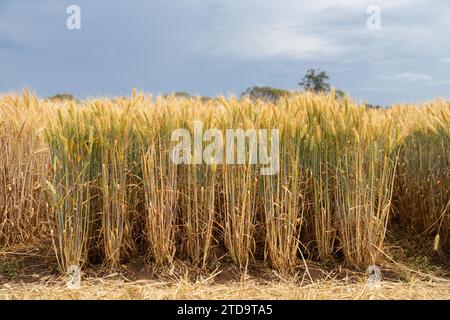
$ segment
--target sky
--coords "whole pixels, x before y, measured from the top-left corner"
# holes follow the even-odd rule
[[[133,88],[155,94],[160,94],[181,91],[203,95],[237,95],[253,85],[299,90],[298,84],[307,70],[313,68],[324,70],[330,75],[330,85],[346,92],[357,101],[383,105],[398,103],[428,101],[437,97],[450,98],[450,1],[446,0],[172,0],[0,0],[0,92],[20,91],[27,87],[43,97],[59,93],[70,93],[82,98],[106,96],[130,95]],[[70,30],[65,23],[70,15],[66,11],[70,5],[78,5],[81,11],[81,30]],[[372,18],[373,11],[367,11],[373,4],[380,9],[380,29],[367,28],[367,20]]]

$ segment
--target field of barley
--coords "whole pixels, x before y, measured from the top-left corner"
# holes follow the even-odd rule
[[[243,273],[256,266],[263,266],[285,277],[293,276],[310,261],[316,264],[335,265],[356,272],[363,272],[371,265],[380,265],[392,259],[385,245],[388,234],[401,241],[413,238],[432,239],[427,249],[436,256],[448,256],[450,247],[450,101],[438,100],[420,105],[399,105],[384,109],[368,109],[346,98],[342,99],[333,95],[296,94],[276,103],[228,98],[219,98],[208,101],[193,98],[153,97],[135,91],[130,98],[101,99],[78,102],[68,101],[47,101],[26,92],[0,96],[0,253],[37,245],[44,246],[46,255],[54,257],[54,265],[62,275],[69,266],[113,272],[136,260],[162,268],[170,268],[182,262],[212,272],[223,265],[232,265]],[[255,164],[219,164],[175,165],[170,157],[174,145],[170,134],[179,127],[192,132],[194,122],[200,120],[208,128],[279,129],[280,164],[278,174],[263,176]]]

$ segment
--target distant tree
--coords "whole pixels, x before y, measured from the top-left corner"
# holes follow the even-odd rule
[[[342,90],[340,90],[336,89],[335,92],[337,98],[343,100],[346,95],[346,93]]]
[[[326,82],[329,78],[329,77],[325,71],[311,69],[306,72],[306,74],[303,79],[299,84],[299,85],[303,87],[305,91],[309,91],[317,93],[327,92],[330,91],[330,85]]]
[[[204,103],[210,102],[210,101],[214,100],[214,99],[208,96],[200,96],[200,100]]]
[[[175,92],[173,95],[173,96],[181,98],[189,98],[191,97],[189,93],[183,92]]]
[[[380,109],[385,107],[378,105],[374,105],[367,103],[365,105],[366,109]]]
[[[191,98],[194,99],[196,98],[201,100],[201,101],[205,103],[210,101],[213,100],[211,97],[207,96],[203,96],[197,95],[193,96],[186,92],[175,92],[171,94],[165,94],[164,97],[168,97],[173,96],[173,97],[189,99]]]
[[[241,99],[249,98],[253,100],[262,100],[272,102],[276,102],[281,98],[289,96],[291,92],[286,90],[273,88],[269,87],[261,87],[256,86],[248,88],[245,92],[244,92],[240,95]]]
[[[46,98],[46,100],[51,101],[78,101],[78,100],[75,96],[71,94],[64,93],[62,94],[57,94]]]

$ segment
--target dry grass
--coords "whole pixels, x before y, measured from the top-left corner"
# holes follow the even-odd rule
[[[104,299],[137,300],[149,299],[154,300],[201,300],[205,299],[222,300],[228,299],[245,300],[261,299],[294,300],[327,300],[380,299],[396,299],[400,300],[419,299],[431,300],[436,299],[450,300],[450,284],[414,280],[408,283],[388,282],[382,282],[379,288],[370,287],[363,281],[356,283],[348,283],[330,280],[302,286],[287,282],[266,282],[251,280],[222,284],[215,284],[209,279],[193,282],[183,279],[172,282],[142,281],[130,282],[125,280],[97,279],[85,279],[80,289],[67,289],[63,282],[45,281],[35,284],[22,284],[14,283],[3,285],[0,289],[0,299],[63,300],[100,300]]]
[[[429,261],[424,257],[420,262],[407,257],[417,251],[421,243],[408,243],[406,248],[410,253],[400,252],[394,253],[397,262],[388,257],[389,262],[382,266],[382,280],[377,284],[369,281],[369,275],[334,264],[328,265],[308,260],[292,274],[282,274],[263,265],[254,266],[245,273],[230,261],[214,269],[205,269],[188,261],[174,260],[170,268],[160,266],[156,263],[148,263],[144,258],[119,267],[113,274],[105,268],[88,268],[83,275],[80,289],[70,289],[66,287],[66,277],[58,274],[55,254],[43,243],[37,243],[32,246],[17,245],[0,252],[0,299],[95,299],[185,299],[190,300],[213,299],[234,299],[241,300],[264,299],[308,299],[446,299],[450,299],[450,280],[448,270],[448,260]],[[394,248],[399,248],[400,243],[395,243]]]

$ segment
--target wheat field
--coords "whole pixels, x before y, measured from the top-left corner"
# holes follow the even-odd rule
[[[225,257],[243,271],[258,261],[281,274],[292,275],[305,259],[321,262],[340,261],[351,269],[363,271],[369,266],[382,262],[387,231],[427,235],[435,238],[433,251],[448,252],[450,245],[450,102],[438,100],[420,105],[400,105],[385,109],[367,109],[347,98],[341,99],[331,95],[297,94],[276,103],[222,97],[208,101],[193,98],[153,97],[134,91],[130,98],[96,99],[80,102],[43,100],[28,92],[0,96],[0,248],[50,239],[49,250],[54,250],[61,273],[73,265],[84,268],[95,264],[113,272],[121,264],[143,256],[149,262],[166,267],[181,259],[202,268],[220,265]],[[175,165],[170,159],[172,131],[181,128],[194,132],[193,124],[198,119],[208,128],[279,129],[280,161],[278,175],[260,176],[258,165],[208,165]]]

